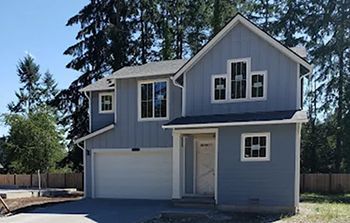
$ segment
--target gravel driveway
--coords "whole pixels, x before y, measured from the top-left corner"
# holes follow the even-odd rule
[[[101,222],[106,223],[110,222],[117,223],[133,223],[143,221],[151,218],[157,215],[162,211],[169,209],[171,206],[170,202],[164,201],[153,201],[131,200],[96,199],[85,199],[81,200],[38,208],[27,213],[21,213],[13,216],[0,218],[0,222],[13,223],[60,223],[64,222],[75,223],[86,223]]]

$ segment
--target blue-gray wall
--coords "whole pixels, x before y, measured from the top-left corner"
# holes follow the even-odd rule
[[[186,73],[186,116],[211,114],[234,113],[265,111],[292,110],[297,108],[296,102],[297,88],[297,64],[244,26],[239,24],[234,28],[195,65]],[[267,101],[236,102],[211,104],[211,76],[214,74],[223,74],[227,73],[227,60],[247,57],[251,58],[251,71],[267,70],[268,85],[267,86]]]
[[[168,147],[172,147],[172,131],[162,129],[162,125],[175,118],[181,116],[181,89],[173,85],[172,81],[169,80],[169,100],[169,120],[157,121],[138,121],[137,98],[137,81],[143,78],[118,79],[116,87],[117,91],[116,106],[117,118],[114,129],[94,137],[85,141],[87,150],[101,148],[105,149],[130,148],[145,148]],[[86,172],[87,180],[87,191],[86,193],[87,197],[91,197],[91,155],[86,157],[87,173]],[[161,77],[157,77],[154,79],[165,78],[165,76]],[[104,122],[103,125],[108,124]],[[149,81],[151,78],[147,78]],[[113,119],[109,124],[113,122]]]
[[[299,168],[296,164],[296,152],[295,142],[296,142],[296,124],[288,124],[286,125],[246,126],[232,127],[223,127],[219,128],[218,153],[218,201],[219,205],[250,206],[257,202],[257,198],[261,206],[293,207],[298,204],[296,193],[295,183],[296,179],[296,170],[298,174]],[[270,132],[271,142],[270,161],[252,162],[241,162],[240,158],[241,144],[241,133],[252,133],[254,132]]]
[[[106,126],[113,123],[114,121],[114,113],[99,113],[99,93],[112,92],[110,91],[93,91],[91,95],[91,132],[93,132]]]

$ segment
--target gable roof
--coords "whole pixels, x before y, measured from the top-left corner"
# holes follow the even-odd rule
[[[179,59],[175,60],[168,60],[156,62],[152,62],[142,65],[124,67],[118,70],[108,77],[110,79],[114,78],[119,79],[129,78],[142,77],[154,76],[161,75],[171,75],[176,73],[186,62],[187,61],[182,59]]]
[[[284,45],[279,41],[261,29],[256,25],[239,13],[237,13],[209,42],[203,46],[199,52],[198,52],[179,69],[174,75],[173,80],[175,80],[180,77],[183,73],[187,71],[191,68],[211,49],[233,28],[239,23],[243,25],[269,43],[284,54],[291,59],[307,68],[311,71],[313,66],[301,56],[297,53]]]

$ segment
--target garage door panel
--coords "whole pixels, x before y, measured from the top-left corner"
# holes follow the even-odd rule
[[[170,149],[163,149],[148,151],[146,149],[138,152],[124,151],[98,152],[94,154],[94,163],[95,193],[95,197],[104,198],[118,198],[141,199],[171,199],[171,186],[172,174],[171,170],[172,164],[172,154]]]

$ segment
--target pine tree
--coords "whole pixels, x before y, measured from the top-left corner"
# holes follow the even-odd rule
[[[310,39],[308,45],[311,50],[311,55],[317,70],[317,77],[316,81],[320,83],[319,92],[323,93],[323,100],[321,109],[327,114],[334,111],[335,113],[335,136],[334,171],[339,173],[343,169],[342,164],[345,162],[344,157],[344,135],[345,129],[344,122],[344,118],[347,112],[345,108],[346,96],[345,88],[349,81],[349,68],[345,65],[349,63],[349,59],[346,55],[350,47],[349,34],[350,22],[349,24],[350,15],[349,13],[350,7],[348,2],[344,0],[328,1],[319,1],[313,0],[307,5],[307,9],[310,13],[304,21],[306,25],[306,31]]]
[[[16,92],[16,95],[18,102],[12,102],[8,105],[8,109],[12,112],[16,113],[21,112],[30,112],[36,105],[39,101],[40,95],[40,83],[39,81],[41,76],[39,72],[40,65],[36,64],[33,57],[28,54],[24,58],[24,59],[19,61],[17,68],[17,74],[20,79],[20,83],[24,85],[19,89],[19,92]]]
[[[70,142],[69,144],[70,152],[67,161],[71,164],[73,169],[82,170],[82,153],[80,149],[73,144],[73,139],[88,134],[88,100],[79,90],[104,76],[105,74],[118,69],[129,64],[129,45],[131,38],[131,27],[129,23],[128,8],[127,1],[117,0],[92,0],[74,16],[68,20],[67,26],[80,25],[80,30],[76,37],[77,43],[69,47],[63,54],[74,57],[67,65],[67,67],[78,71],[82,73],[80,77],[71,83],[69,87],[59,92],[52,104],[58,108],[65,116],[61,118],[60,123],[68,128],[68,133],[67,138]]]
[[[53,77],[53,76],[48,70],[44,75],[42,79],[41,88],[41,101],[46,104],[50,104],[55,97],[58,93],[59,91],[57,88],[57,84]]]

